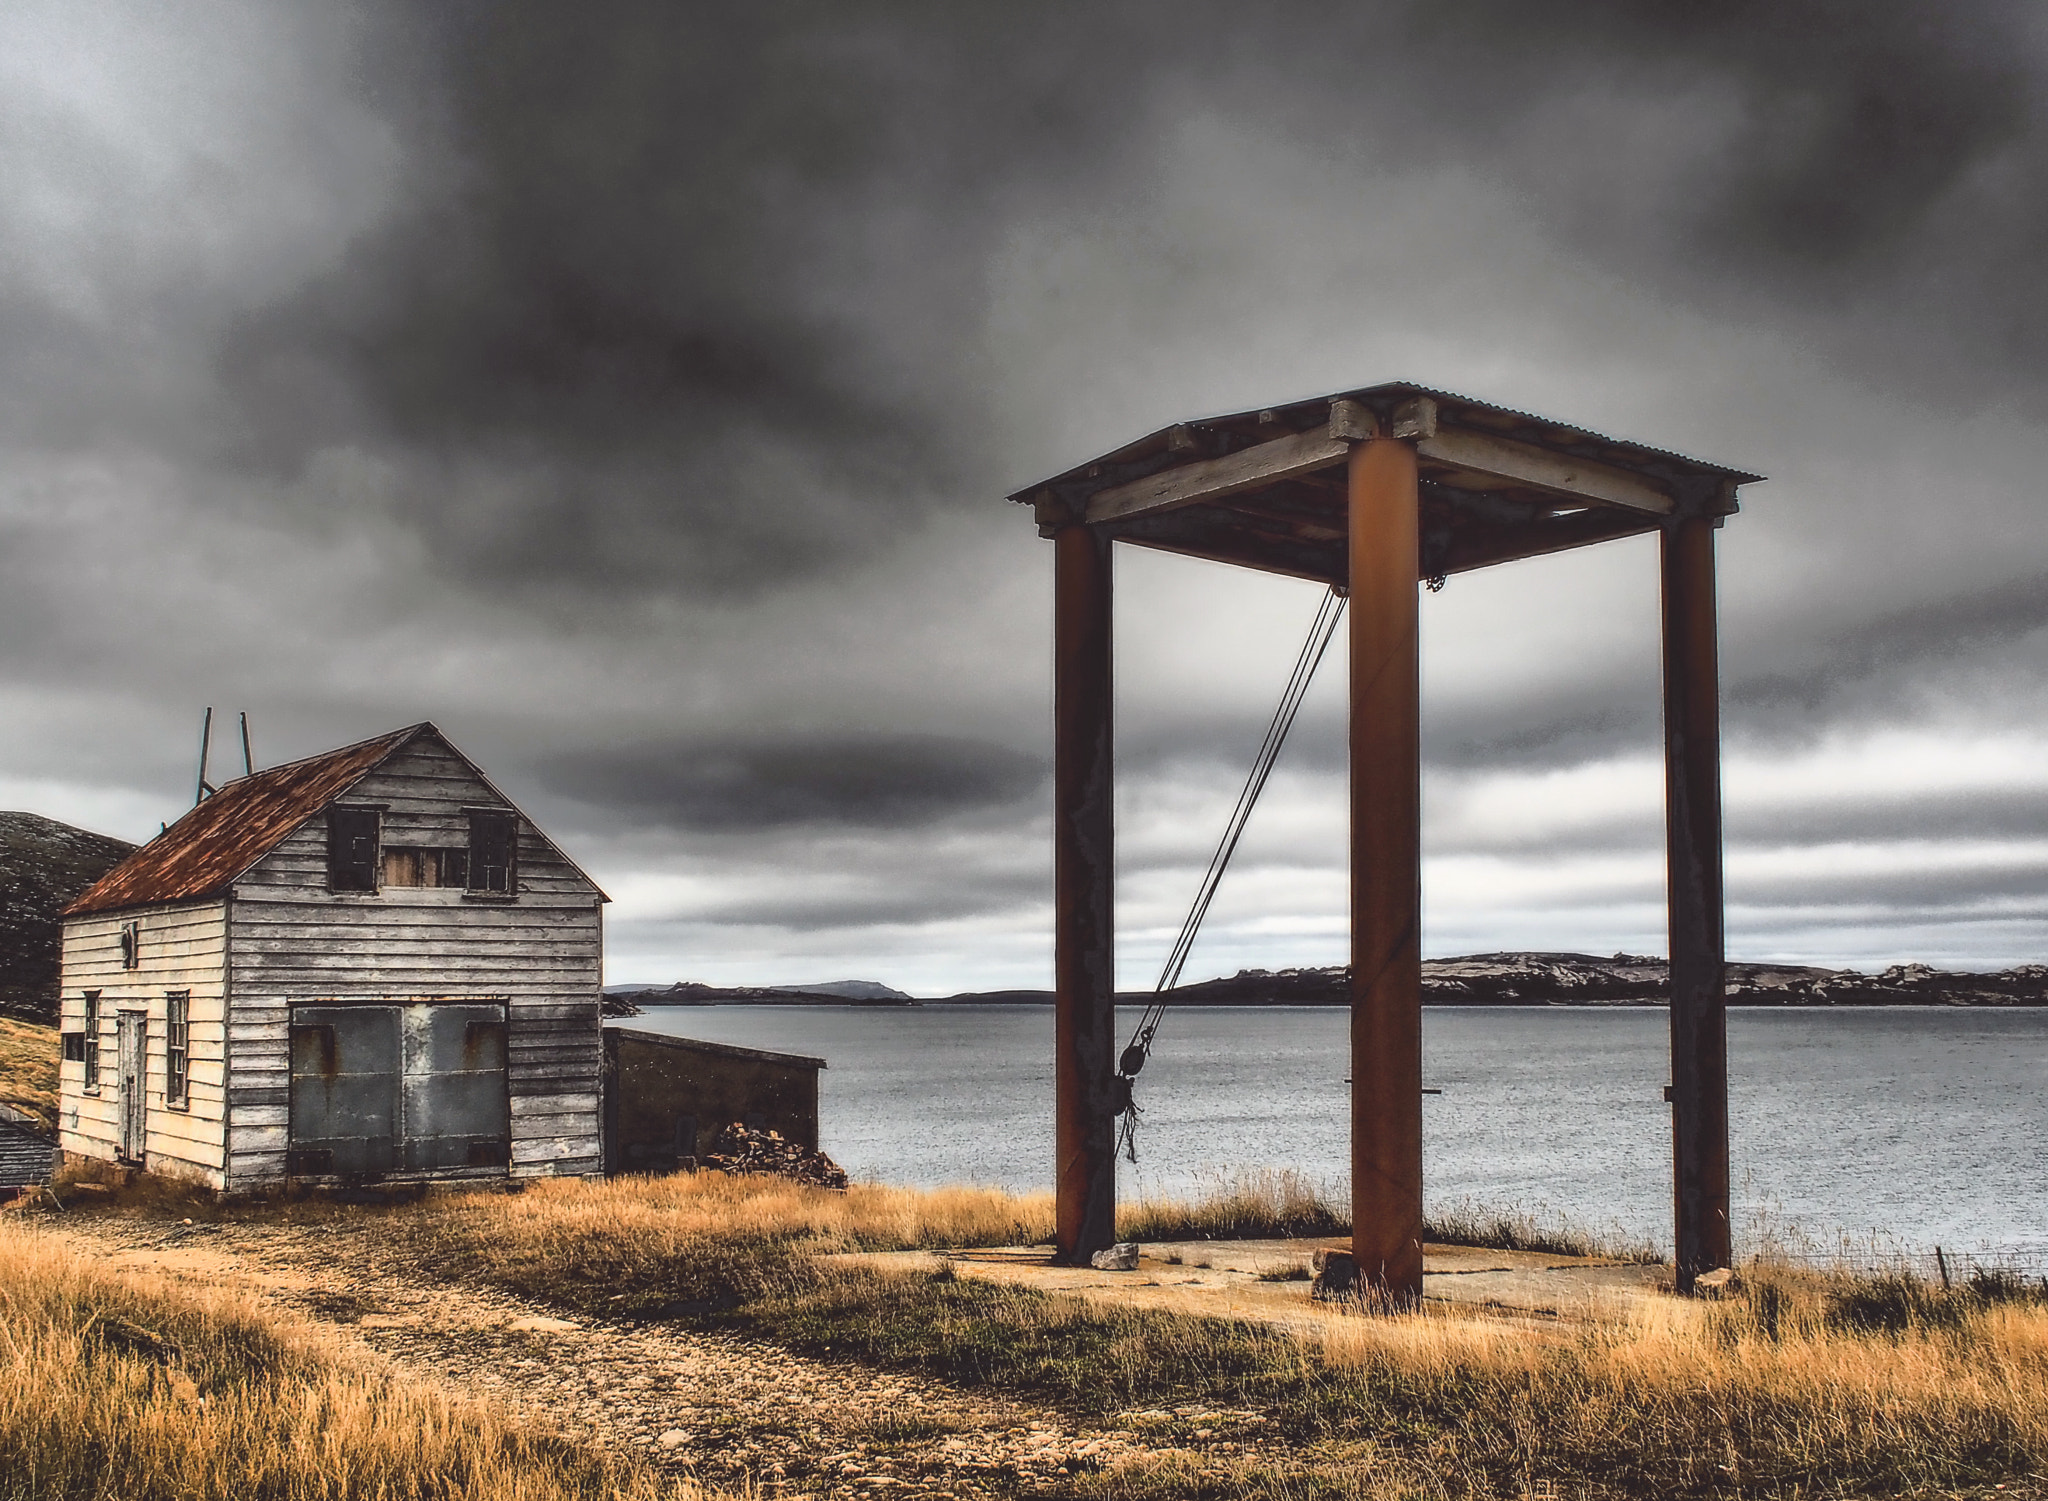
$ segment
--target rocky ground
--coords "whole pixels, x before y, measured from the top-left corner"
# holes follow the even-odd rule
[[[996,1498],[1101,1494],[1104,1472],[1132,1466],[1184,1476],[1192,1489],[1215,1483],[1256,1457],[1259,1415],[1188,1408],[1128,1413],[1098,1424],[1037,1406],[850,1365],[808,1359],[750,1341],[659,1324],[616,1324],[572,1317],[501,1293],[440,1283],[405,1263],[370,1217],[295,1224],[183,1223],[80,1213],[43,1220],[53,1234],[102,1261],[248,1292],[278,1314],[314,1323],[411,1375],[492,1402],[586,1442],[636,1453],[664,1469],[766,1496]]]

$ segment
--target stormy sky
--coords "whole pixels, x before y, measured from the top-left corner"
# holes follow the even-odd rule
[[[612,981],[882,979],[919,993],[1050,980],[1049,553],[1004,494],[1171,421],[1405,378],[1768,475],[1720,537],[1732,956],[1988,967],[2048,959],[2048,133],[2048,21],[2026,4],[1491,0],[1325,5],[52,4],[0,11],[0,802],[137,839],[189,804],[200,709],[248,710],[266,764],[431,717],[609,889]],[[1462,576],[1425,601],[1426,953],[1525,947],[1663,952],[1654,542],[1644,538]],[[1150,982],[1317,603],[1312,585],[1127,549],[1118,559],[1122,979]],[[1341,660],[1332,656],[1188,971],[1340,962],[1345,947]]]

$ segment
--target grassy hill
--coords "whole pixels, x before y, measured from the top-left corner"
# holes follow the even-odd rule
[[[46,1022],[55,1022],[60,950],[59,911],[136,847],[124,841],[92,833],[32,813],[0,811],[0,1012]]]

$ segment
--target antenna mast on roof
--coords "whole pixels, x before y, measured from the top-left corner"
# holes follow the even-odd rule
[[[212,712],[210,706],[204,710],[195,799],[195,806],[220,790],[208,781]],[[240,714],[240,733],[246,775],[253,775],[253,758],[247,713],[243,710]]]
[[[210,706],[204,710],[195,802],[195,807],[218,790],[207,781],[210,746],[212,711]]]

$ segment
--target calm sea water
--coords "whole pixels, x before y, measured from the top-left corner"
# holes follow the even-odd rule
[[[1993,1253],[2048,1271],[2048,1010],[1845,1009],[1730,1013],[1732,1138],[1738,1241],[1791,1233],[1819,1243]],[[1650,1008],[1431,1008],[1424,1011],[1425,1083],[1443,1094],[1424,1098],[1426,1186],[1432,1208],[1472,1201],[1670,1243],[1670,1185],[1665,1012]],[[823,1056],[823,1146],[855,1176],[913,1185],[977,1182],[1019,1189],[1050,1187],[1052,1154],[1051,1007],[922,1006],[917,1008],[655,1007],[630,1025],[701,1038]],[[1243,1169],[1292,1168],[1327,1186],[1342,1185],[1348,1170],[1347,1014],[1335,1008],[1199,1008],[1169,1014],[1138,1090],[1143,1114],[1138,1165],[1122,1165],[1121,1192],[1131,1197],[1183,1194]]]

